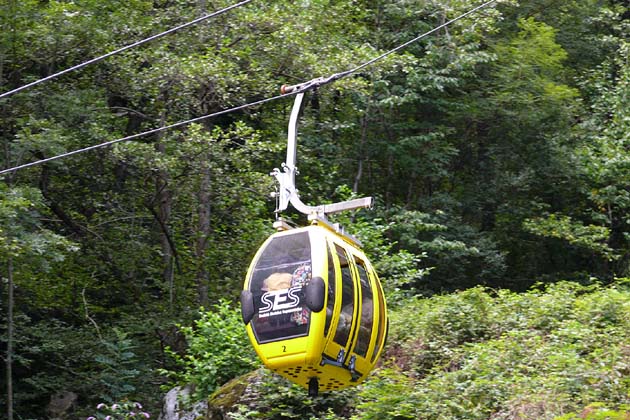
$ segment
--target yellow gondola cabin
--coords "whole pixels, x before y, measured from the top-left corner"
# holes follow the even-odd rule
[[[385,301],[378,277],[363,252],[348,238],[340,235],[324,224],[315,222],[312,226],[279,232],[268,238],[256,255],[249,269],[241,297],[242,313],[249,337],[258,355],[267,367],[290,380],[309,389],[310,395],[316,395],[318,391],[338,390],[361,382],[374,367],[383,349],[388,326]]]

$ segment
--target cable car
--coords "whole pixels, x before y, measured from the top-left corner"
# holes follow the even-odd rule
[[[299,85],[288,88],[283,87],[283,94],[299,88],[290,118],[287,160],[283,165],[283,172],[276,168],[272,174],[281,186],[275,196],[278,200],[276,213],[286,209],[290,202],[298,211],[308,215],[311,225],[300,228],[292,228],[280,218],[274,225],[278,231],[270,236],[257,252],[250,265],[241,294],[241,311],[249,338],[259,357],[269,369],[309,390],[309,395],[314,396],[320,392],[338,390],[362,382],[376,364],[383,350],[387,334],[388,322],[385,298],[377,274],[355,238],[345,233],[339,225],[329,223],[325,215],[351,209],[371,207],[373,201],[371,197],[318,206],[309,206],[301,202],[295,187],[297,119],[306,86]]]
[[[338,390],[363,381],[375,365],[383,349],[387,331],[387,319],[386,304],[379,280],[369,260],[356,244],[333,231],[328,225],[317,222],[311,226],[274,233],[259,249],[249,269],[241,299],[241,306],[249,337],[258,355],[267,367],[291,381],[308,388],[311,395],[316,395],[318,391]]]

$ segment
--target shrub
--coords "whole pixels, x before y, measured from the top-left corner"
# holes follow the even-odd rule
[[[210,311],[201,310],[201,318],[194,322],[194,326],[180,326],[181,331],[187,339],[188,346],[185,356],[169,351],[170,356],[174,359],[180,370],[162,371],[162,373],[172,378],[178,385],[193,384],[195,388],[193,398],[202,399],[207,397],[219,386],[231,379],[258,367],[260,364],[248,338],[241,319],[240,311],[231,307],[228,302],[222,301]]]
[[[597,285],[585,286],[572,283],[559,283],[521,293],[476,288],[454,294],[410,301],[392,315],[390,345],[386,357],[397,369],[389,367],[372,376],[361,389],[356,419],[507,419],[551,419],[601,400],[612,406],[626,403],[630,393],[630,294],[621,283],[607,287]],[[592,410],[591,419],[607,418]]]
[[[626,420],[630,419],[630,405],[624,405],[620,406],[619,410],[606,408],[606,404],[597,402],[589,405],[579,413],[571,413],[558,417],[553,420]]]
[[[286,420],[290,419],[309,420],[333,420],[347,418],[350,408],[354,406],[354,395],[357,390],[350,388],[338,391],[321,393],[316,397],[309,397],[305,389],[265,369],[261,369],[259,378],[251,383],[250,394],[236,406],[236,411],[227,414],[227,420],[246,420],[250,419],[267,420]],[[251,400],[255,406],[248,404],[246,400]]]

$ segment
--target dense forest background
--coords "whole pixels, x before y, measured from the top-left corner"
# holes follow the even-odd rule
[[[304,202],[314,204],[367,195],[376,197],[375,209],[338,217],[361,240],[378,269],[393,310],[407,302],[469,289],[527,291],[534,285],[567,280],[583,284],[610,284],[630,273],[630,3],[622,0],[503,0],[350,76],[309,94],[300,125],[297,184]],[[0,405],[18,419],[47,418],[51,396],[67,391],[77,395],[75,413],[86,414],[100,402],[140,401],[157,413],[163,389],[191,377],[181,374],[194,329],[202,307],[219,314],[236,301],[250,258],[272,229],[274,179],[267,174],[283,162],[288,118],[292,102],[289,98],[4,175],[0,183],[0,347],[3,357]],[[208,21],[0,100],[0,168],[7,168],[277,95],[280,85],[298,83],[350,69],[480,4],[470,0],[303,0],[254,2]],[[222,0],[3,0],[0,4],[0,92],[4,92],[233,3]],[[227,369],[205,372],[212,389],[242,367],[229,360]],[[297,224],[306,222],[299,214],[288,214]],[[205,344],[211,354],[219,338]],[[406,418],[431,418],[415,411]],[[385,387],[380,390],[391,395],[401,391]]]

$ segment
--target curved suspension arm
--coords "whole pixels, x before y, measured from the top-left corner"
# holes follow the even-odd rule
[[[364,208],[371,208],[373,204],[373,197],[368,197],[362,198],[330,204],[326,204],[317,206],[311,206],[303,203],[299,197],[295,184],[295,177],[298,172],[296,167],[297,145],[297,129],[298,119],[302,104],[304,92],[300,92],[296,96],[289,120],[287,150],[286,162],[282,166],[282,170],[275,168],[271,174],[275,177],[279,184],[279,190],[277,194],[278,202],[276,213],[279,213],[287,209],[289,203],[291,203],[295,209],[302,213],[314,218],[325,218],[326,214],[331,214],[353,209]]]

